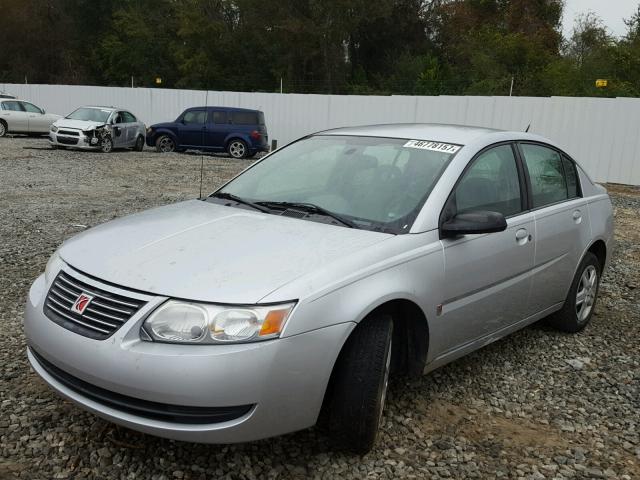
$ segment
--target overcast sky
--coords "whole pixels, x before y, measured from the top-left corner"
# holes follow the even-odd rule
[[[573,28],[575,18],[582,13],[592,11],[602,18],[605,24],[614,35],[620,36],[626,33],[626,27],[622,19],[631,17],[636,10],[640,0],[565,0],[565,7],[563,23],[563,30],[565,37],[570,36]]]

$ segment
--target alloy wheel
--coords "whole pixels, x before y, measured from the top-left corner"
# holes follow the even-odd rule
[[[232,157],[237,158],[242,158],[244,157],[246,152],[246,148],[244,143],[239,141],[235,141],[230,144],[229,148],[229,152]]]
[[[162,153],[169,153],[174,151],[175,147],[175,145],[173,141],[170,137],[166,136],[164,136],[159,140],[158,145],[159,148]]]
[[[589,316],[594,305],[597,292],[598,280],[598,273],[594,265],[588,265],[583,272],[580,279],[576,295],[576,313],[577,317],[580,322],[585,321]]]

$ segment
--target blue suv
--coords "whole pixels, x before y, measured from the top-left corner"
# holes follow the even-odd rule
[[[235,158],[251,157],[260,152],[265,152],[269,150],[267,129],[265,124],[264,115],[262,111],[238,108],[220,107],[194,107],[186,109],[174,122],[161,123],[153,125],[147,129],[146,143],[160,152],[183,151],[189,149],[195,149],[216,152],[226,151],[229,155]]]

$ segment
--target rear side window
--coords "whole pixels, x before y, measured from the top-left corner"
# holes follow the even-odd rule
[[[569,198],[562,157],[558,152],[550,148],[539,145],[529,144],[520,144],[530,179],[532,192],[533,207],[538,208],[565,200]]]
[[[217,124],[227,124],[228,122],[228,116],[227,112],[223,111],[213,111],[212,114],[212,123]]]
[[[16,111],[20,112],[24,111],[22,107],[19,102],[15,101],[6,101],[8,102],[3,102],[3,110]]]
[[[474,211],[492,211],[502,213],[505,217],[514,215],[522,211],[522,206],[520,184],[516,160],[511,145],[500,145],[481,153],[465,173],[455,190],[455,212],[460,213]]]
[[[184,124],[205,124],[206,112],[203,110],[192,110],[188,111],[184,114],[183,121]]]
[[[564,156],[562,158],[564,170],[567,186],[568,197],[571,198],[580,197],[580,191],[578,185],[578,177],[576,167],[573,161]]]
[[[258,112],[232,112],[231,115],[232,115],[233,123],[239,125],[259,125],[259,118]]]

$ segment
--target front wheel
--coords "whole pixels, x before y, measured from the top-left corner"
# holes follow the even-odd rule
[[[587,252],[577,270],[566,299],[562,309],[548,317],[548,323],[559,330],[570,333],[575,333],[580,331],[585,328],[590,321],[594,311],[598,293],[601,269],[598,259],[593,253]]]
[[[4,121],[0,121],[0,137],[4,137],[8,131],[7,126]]]
[[[174,151],[176,147],[175,143],[172,138],[167,135],[161,135],[156,141],[155,146],[156,144],[156,150],[161,153],[170,153]]]
[[[239,159],[246,157],[248,153],[248,149],[247,145],[244,141],[237,139],[233,139],[235,140],[230,141],[227,147],[227,152],[231,157]]]
[[[102,139],[102,140],[100,144],[100,148],[101,152],[106,153],[110,153],[113,149],[113,142],[111,138],[107,136]]]
[[[333,438],[341,447],[359,454],[364,454],[372,449],[377,437],[386,397],[391,361],[393,322],[389,315],[377,315],[366,320],[357,326],[347,341],[334,368],[331,396],[329,406],[329,427]]]

